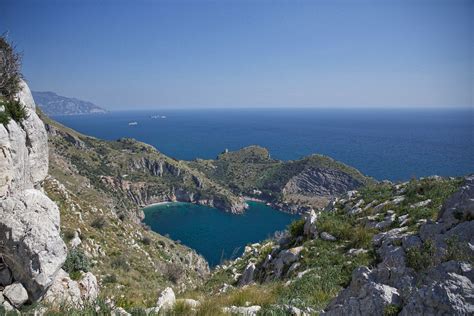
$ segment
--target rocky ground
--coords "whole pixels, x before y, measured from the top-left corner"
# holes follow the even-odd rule
[[[292,224],[288,231],[264,242],[247,246],[242,257],[218,267],[204,286],[197,290],[181,295],[199,301],[203,309],[221,313],[229,312],[248,315],[288,315],[320,314],[335,315],[467,315],[474,313],[474,293],[472,264],[474,259],[474,233],[473,226],[474,176],[463,179],[446,179],[434,177],[399,184],[383,183],[357,191],[350,191],[345,197],[336,199],[324,210],[308,212],[303,219]]]

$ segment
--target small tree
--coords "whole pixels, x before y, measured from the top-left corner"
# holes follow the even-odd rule
[[[21,54],[15,51],[15,47],[6,39],[6,34],[0,35],[0,95],[3,96],[10,101],[13,101],[14,96],[19,92],[21,79],[22,79],[21,68]]]

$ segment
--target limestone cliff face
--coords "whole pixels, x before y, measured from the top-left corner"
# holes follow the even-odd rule
[[[10,121],[6,126],[0,125],[0,257],[8,267],[3,269],[11,275],[10,281],[21,283],[28,293],[29,300],[35,300],[41,297],[52,282],[65,260],[66,256],[66,247],[60,236],[59,215],[58,207],[42,191],[42,181],[46,178],[48,170],[48,153],[47,134],[43,123],[35,111],[35,105],[30,91],[26,83],[22,82],[20,91],[17,96],[27,113],[27,117],[21,122]]]

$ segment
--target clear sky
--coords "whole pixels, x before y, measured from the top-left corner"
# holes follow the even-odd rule
[[[109,109],[189,107],[447,107],[473,106],[474,72],[474,0],[411,0],[243,1],[222,0],[218,1],[131,1],[97,1],[0,0],[0,32],[9,31],[9,37],[24,54],[23,72],[32,90],[51,91],[92,101]]]

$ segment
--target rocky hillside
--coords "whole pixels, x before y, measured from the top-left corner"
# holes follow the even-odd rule
[[[66,259],[67,249],[60,235],[60,213],[56,204],[43,193],[43,185],[48,172],[48,155],[47,134],[42,122],[35,112],[35,105],[28,86],[21,81],[18,95],[14,97],[24,109],[26,115],[21,121],[9,120],[8,124],[0,125],[0,147],[2,154],[0,162],[0,312],[20,308],[26,303],[31,303],[43,297],[52,300],[61,297],[64,288],[61,284],[62,280],[69,280],[78,291],[74,295],[75,302],[81,305],[84,300],[95,300],[97,293],[97,282],[95,276],[90,273],[79,273],[74,281],[70,280],[67,273],[61,269]]]
[[[82,135],[42,115],[48,132],[51,149],[50,153],[52,165],[49,173],[66,185],[75,180],[69,178],[68,174],[73,173],[81,175],[83,180],[78,183],[78,192],[83,188],[91,187],[113,198],[114,202],[113,209],[121,216],[135,217],[138,222],[141,217],[141,207],[150,204],[166,201],[174,201],[191,202],[211,206],[234,213],[240,213],[244,211],[246,205],[243,199],[237,196],[221,185],[209,179],[203,174],[191,168],[185,163],[171,158],[164,155],[151,146],[132,139],[122,139],[115,141],[105,141]]]
[[[37,106],[41,108],[42,111],[48,115],[52,116],[57,115],[72,115],[95,114],[99,114],[106,113],[107,111],[91,102],[86,101],[78,99],[61,96],[53,92],[45,92],[33,91],[32,94]]]
[[[274,207],[291,212],[303,212],[308,205],[315,208],[324,207],[331,199],[349,191],[374,182],[374,180],[363,175],[357,170],[325,156],[319,155],[313,155],[294,161],[281,161],[272,159],[267,149],[257,146],[250,146],[234,152],[225,152],[219,155],[216,160],[198,160],[187,163],[188,165],[199,170],[210,178],[227,187],[236,194],[250,197],[272,203]]]
[[[191,298],[200,302],[199,309],[187,309],[189,314],[216,314],[233,313],[249,315],[307,315],[311,314],[338,315],[469,315],[474,312],[474,272],[472,268],[474,257],[472,246],[474,242],[474,176],[461,179],[446,179],[434,177],[397,184],[383,183],[348,192],[346,196],[336,199],[326,210],[310,211],[300,220],[290,225],[288,231],[264,242],[247,246],[242,257],[218,267],[206,283],[196,290],[182,295],[182,299]],[[187,308],[178,304],[174,308],[182,310]]]

